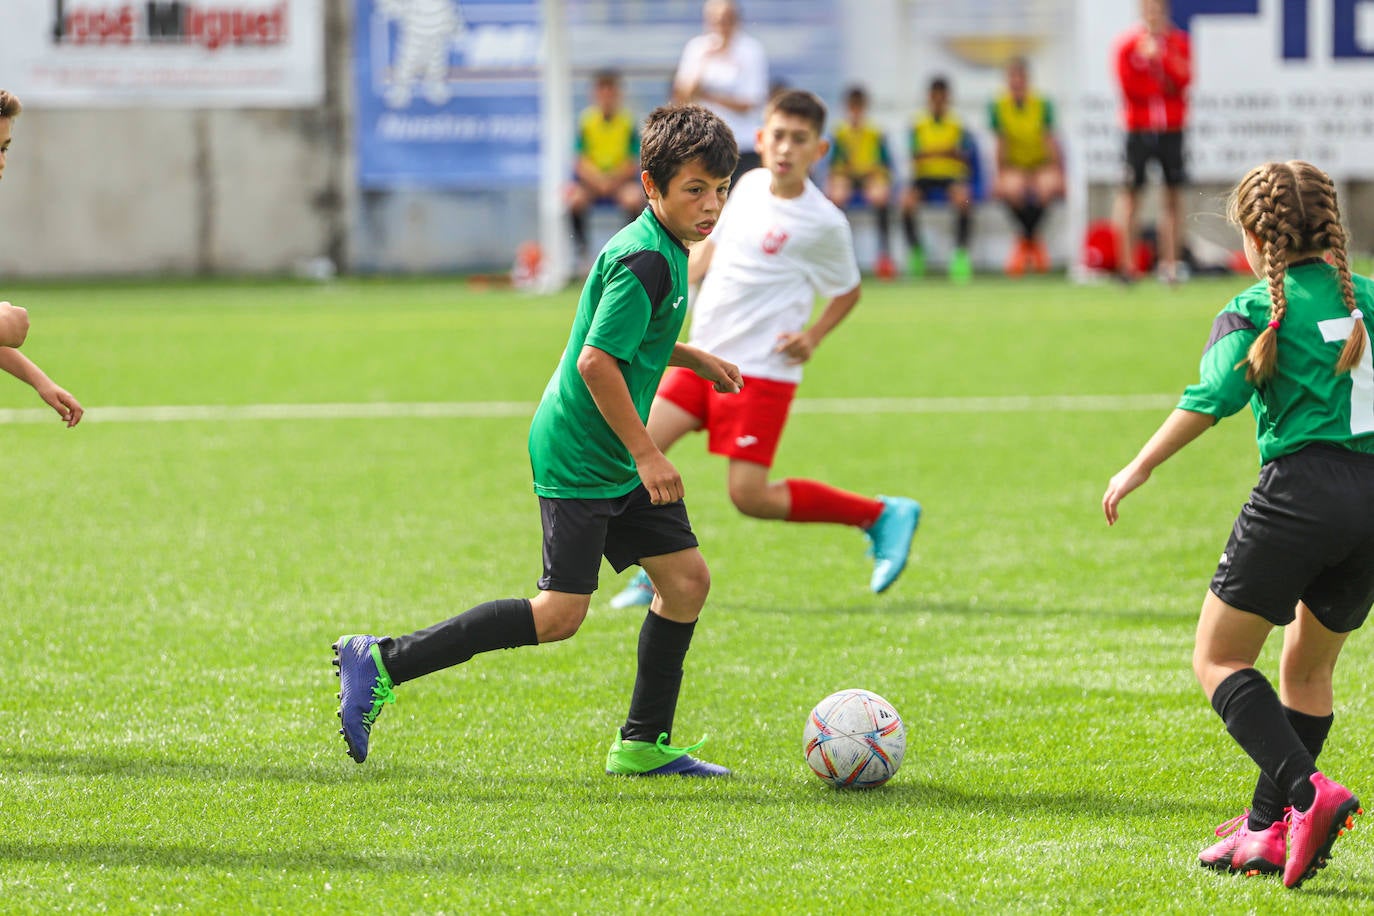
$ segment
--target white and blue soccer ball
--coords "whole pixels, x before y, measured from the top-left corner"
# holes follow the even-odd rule
[[[810,713],[804,729],[804,750],[807,763],[820,779],[836,788],[873,788],[884,784],[897,772],[903,760],[906,747],[906,731],[902,719],[891,703],[874,692],[855,688],[836,692],[820,701]]]

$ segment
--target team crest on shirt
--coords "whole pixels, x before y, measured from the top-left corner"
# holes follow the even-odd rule
[[[761,246],[764,252],[771,255],[776,254],[780,251],[789,238],[788,234],[785,230],[778,228],[774,228],[769,230],[764,237]]]

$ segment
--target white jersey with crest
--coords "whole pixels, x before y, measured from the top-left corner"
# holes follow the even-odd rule
[[[799,383],[803,367],[789,363],[775,351],[780,334],[800,332],[807,326],[818,296],[827,300],[856,288],[861,280],[847,217],[808,178],[802,195],[789,199],[777,197],[770,191],[771,173],[763,167],[746,173],[732,189],[720,220],[709,238],[714,246],[709,268],[692,306],[690,343],[738,365],[743,375]]]

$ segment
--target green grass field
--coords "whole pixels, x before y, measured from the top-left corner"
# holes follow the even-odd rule
[[[82,426],[68,431],[18,382],[0,385],[6,472],[0,500],[0,671],[0,911],[515,913],[1121,912],[1367,912],[1374,903],[1374,822],[1339,842],[1331,867],[1296,893],[1271,880],[1217,876],[1195,863],[1214,826],[1247,804],[1253,772],[1195,686],[1189,664],[1195,615],[1233,518],[1258,467],[1249,413],[1225,422],[1156,473],[1109,530],[1100,513],[1101,492],[1191,381],[1213,315],[1244,281],[1205,280],[1177,289],[987,280],[968,286],[871,284],[857,312],[816,354],[775,469],[867,492],[915,495],[926,507],[911,566],[889,594],[869,594],[863,538],[846,529],[756,522],[737,515],[724,496],[724,466],[694,437],[674,451],[715,584],[690,657],[674,739],[711,738],[702,755],[736,771],[728,782],[626,781],[602,775],[605,750],[627,707],[640,613],[606,608],[619,583],[608,569],[582,632],[560,645],[491,654],[401,688],[374,731],[372,758],[355,766],[337,735],[330,644],[341,632],[408,632],[491,598],[531,594],[540,570],[540,530],[524,447],[529,416],[565,341],[575,293],[546,298],[472,291],[459,281],[20,286],[4,291],[34,317],[26,352],[88,407]],[[834,793],[807,771],[800,747],[805,714],[824,694],[853,685],[883,693],[909,727],[907,762],[888,786],[866,793]],[[1374,688],[1366,677],[1374,641],[1357,633],[1338,672],[1337,718],[1323,768],[1374,802]],[[364,416],[358,409],[261,419],[235,406],[497,402],[491,416]],[[226,407],[196,420],[132,407]],[[1276,644],[1261,665],[1276,673]]]

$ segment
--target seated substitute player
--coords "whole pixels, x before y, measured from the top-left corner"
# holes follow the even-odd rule
[[[601,70],[593,78],[593,104],[584,109],[579,118],[576,142],[575,180],[569,185],[566,193],[576,257],[585,263],[588,253],[587,213],[596,203],[607,202],[619,207],[628,223],[637,219],[646,204],[640,180],[640,138],[635,119],[624,106],[621,76],[616,70]]]
[[[855,85],[845,92],[846,119],[834,129],[830,157],[826,196],[844,211],[860,200],[871,207],[875,216],[878,240],[878,252],[874,266],[875,275],[886,280],[896,275],[890,252],[889,212],[892,193],[891,175],[893,166],[882,129],[868,119],[868,95],[864,87]]]
[[[31,385],[43,401],[54,409],[69,428],[79,424],[84,412],[76,398],[53,382],[41,369],[17,349],[25,342],[29,328],[29,318],[26,310],[12,305],[8,302],[0,302],[0,369]],[[23,109],[18,97],[0,88],[0,179],[2,179],[12,141],[14,122]]]
[[[682,366],[701,375],[718,392],[737,392],[742,381],[735,365],[677,340],[686,313],[688,263],[685,242],[700,240],[715,228],[738,156],[734,135],[719,117],[696,105],[657,108],[645,122],[642,181],[650,203],[641,216],[606,243],[583,287],[568,344],[536,410],[529,436],[529,451],[543,529],[543,571],[537,597],[492,600],[421,631],[389,639],[365,635],[341,636],[335,646],[341,682],[339,715],[349,754],[360,764],[367,758],[371,731],[384,704],[394,702],[394,686],[466,661],[479,652],[559,641],[575,634],[588,611],[604,555],[618,571],[638,562],[650,570],[662,588],[644,620],[638,642],[638,668],[628,715],[605,758],[607,774],[722,776],[730,771],[690,756],[694,748],[669,745],[686,655],[709,588],[709,574],[683,504],[683,478],[652,441],[645,427],[654,393],[667,364]]]
[[[1352,275],[1334,184],[1324,172],[1305,161],[1269,162],[1249,171],[1232,193],[1227,215],[1241,230],[1245,256],[1260,282],[1234,298],[1216,318],[1200,365],[1201,377],[1134,459],[1112,478],[1102,499],[1106,520],[1115,523],[1120,501],[1147,481],[1153,470],[1220,420],[1249,404],[1255,416],[1262,469],[1249,499],[1240,512],[1202,605],[1193,656],[1194,673],[1227,730],[1260,770],[1249,811],[1215,830],[1224,839],[1200,853],[1201,866],[1250,874],[1282,872],[1284,885],[1295,888],[1325,866],[1334,841],[1349,828],[1361,805],[1351,791],[1318,771],[1316,762],[1333,725],[1333,671],[1348,635],[1364,623],[1374,602],[1374,375],[1369,348],[1374,306],[1374,280]],[[1277,692],[1255,665],[1273,627],[1285,627]]]
[[[792,90],[770,99],[756,144],[765,166],[742,177],[715,233],[692,249],[692,279],[705,275],[695,303],[690,342],[738,363],[746,381],[742,395],[723,398],[689,374],[674,370],[666,375],[654,400],[648,424],[649,433],[664,452],[690,431],[707,430],[709,451],[729,458],[728,487],[731,500],[743,514],[759,519],[846,524],[864,531],[871,541],[875,563],[870,584],[874,593],[888,589],[905,567],[922,508],[915,501],[900,497],[867,497],[808,479],[769,480],[770,468],[805,364],[825,337],[850,313],[860,297],[860,280],[847,219],[806,175],[826,153],[824,104],[810,92]],[[648,565],[612,603],[620,607],[650,602],[659,574]],[[807,327],[818,295],[829,300],[816,321]]]
[[[945,199],[957,212],[955,247],[948,268],[950,279],[963,283],[971,278],[972,272],[968,249],[970,239],[973,201],[970,182],[972,152],[969,138],[958,116],[950,110],[950,88],[947,78],[938,75],[929,83],[927,111],[917,118],[911,132],[911,181],[902,198],[902,223],[908,250],[908,272],[913,276],[924,276],[925,260],[918,225],[918,213],[923,203],[932,199]]]
[[[1048,253],[1038,235],[1039,225],[1049,205],[1064,195],[1065,186],[1060,148],[1054,133],[1054,110],[1051,102],[1030,88],[1027,61],[1020,57],[1012,59],[1007,68],[1007,90],[990,105],[990,127],[997,139],[995,196],[1005,203],[1022,232],[1007,263],[1006,272],[1014,276],[1022,274],[1029,268],[1039,273],[1049,269]]]

